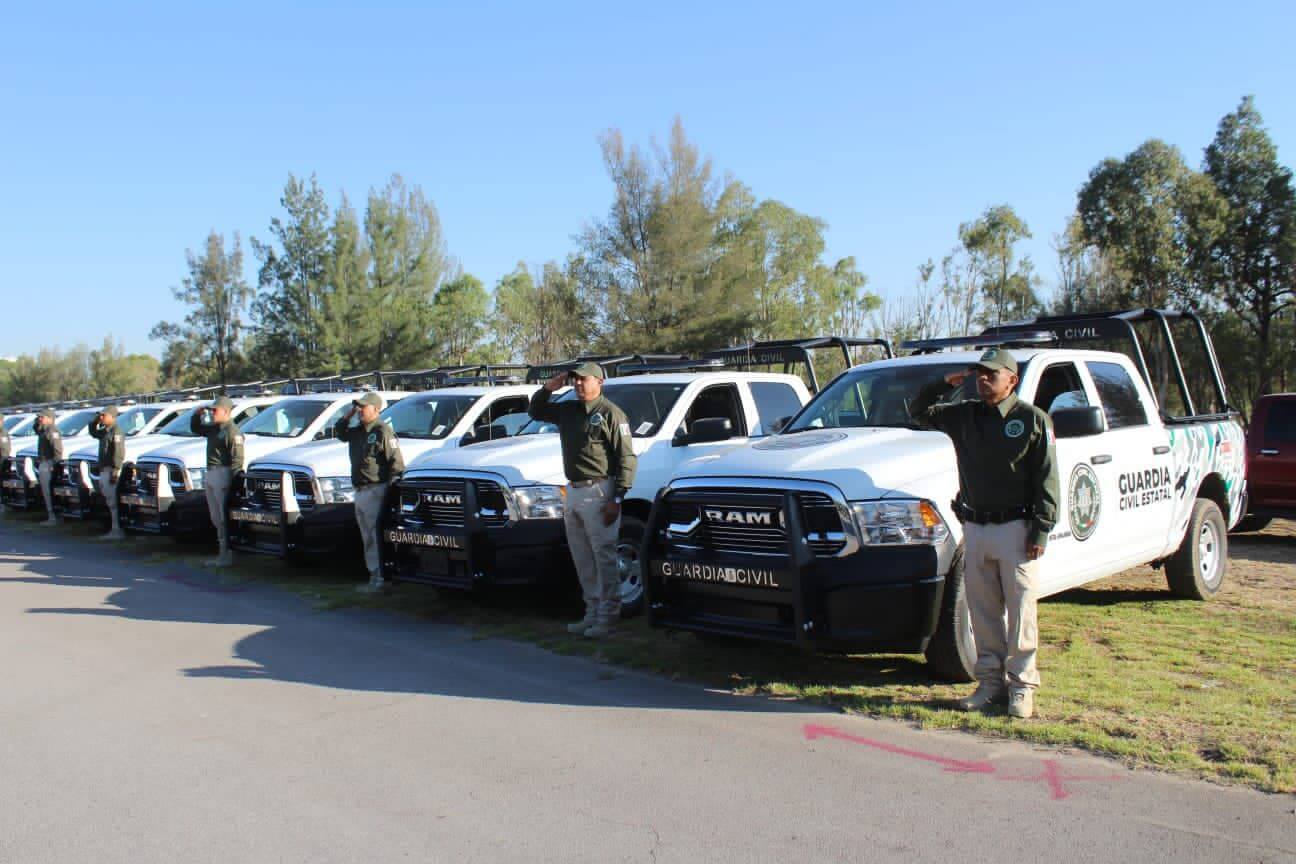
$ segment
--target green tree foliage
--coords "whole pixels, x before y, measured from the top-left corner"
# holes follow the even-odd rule
[[[482,282],[471,274],[464,274],[442,284],[435,294],[432,311],[433,329],[438,335],[438,357],[443,364],[459,365],[478,355],[485,332],[490,298]]]
[[[324,313],[320,338],[326,350],[325,367],[334,373],[368,366],[373,345],[367,334],[366,303],[368,283],[369,252],[356,214],[344,194],[329,231],[329,253],[326,269],[326,291],[323,302]]]
[[[230,370],[238,361],[238,346],[246,312],[253,293],[243,277],[243,258],[239,236],[235,233],[231,250],[226,251],[224,237],[213,231],[208,236],[205,254],[198,255],[188,250],[186,256],[189,273],[178,288],[173,288],[173,296],[191,308],[182,323],[159,322],[152,330],[149,338],[167,341],[167,350],[164,365],[167,377],[188,378],[196,367],[223,387],[228,383]],[[181,366],[182,361],[192,363],[188,368]]]
[[[109,336],[105,338],[100,348],[89,352],[90,392],[99,395],[142,393],[151,392],[159,388],[160,362],[150,355],[142,354],[127,355],[122,345]]]
[[[984,318],[986,324],[993,325],[1029,316],[1040,310],[1041,304],[1035,292],[1038,281],[1029,257],[1017,260],[1014,248],[1019,242],[1032,236],[1025,222],[1007,204],[989,207],[982,216],[972,222],[961,225],[959,231],[960,242],[971,263],[985,307]]]
[[[514,362],[551,362],[589,352],[591,343],[595,338],[595,317],[586,313],[587,306],[582,302],[580,273],[584,262],[572,257],[565,268],[549,261],[541,268],[538,280],[522,262],[513,272],[500,279],[495,288],[491,322],[492,340],[499,350],[499,359]]]

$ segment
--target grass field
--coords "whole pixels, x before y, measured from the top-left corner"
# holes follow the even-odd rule
[[[851,712],[1058,746],[1082,748],[1124,761],[1277,792],[1296,792],[1296,525],[1279,522],[1262,534],[1232,537],[1230,576],[1218,599],[1204,604],[1172,599],[1161,574],[1145,567],[1042,602],[1040,610],[1042,687],[1037,700],[1038,719],[1013,722],[1004,713],[966,714],[953,709],[953,701],[970,688],[931,684],[918,656],[815,657],[776,646],[719,641],[653,630],[639,620],[627,622],[611,641],[596,643],[566,635],[571,605],[529,592],[479,599],[407,585],[385,596],[370,598],[355,593],[357,567],[342,569],[335,565],[290,566],[273,559],[245,555],[225,579],[273,582],[308,597],[321,611],[352,606],[385,608],[469,627],[479,636],[525,640],[557,653],[588,655],[606,663],[637,668],[747,694],[827,704]],[[157,538],[139,538],[128,543],[150,568],[201,561],[200,550]],[[27,517],[9,514],[6,522],[23,531],[43,531]],[[98,528],[70,526],[58,530],[90,537]]]

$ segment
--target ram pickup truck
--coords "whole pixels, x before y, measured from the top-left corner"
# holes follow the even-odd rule
[[[247,552],[276,552],[283,547],[286,527],[285,516],[311,510],[331,499],[334,488],[324,489],[303,469],[286,472],[262,468],[255,471],[249,470],[233,482],[229,498],[229,539],[232,548]],[[335,423],[349,412],[362,391],[351,390],[346,392],[326,392],[283,398],[243,425],[245,461],[247,465],[263,464],[278,452],[307,443],[333,441]],[[153,458],[184,458],[187,466],[204,465],[206,440],[191,443],[182,457],[178,456],[175,447],[149,454]],[[390,406],[408,395],[403,391],[377,391]]]
[[[265,479],[281,482],[284,475],[302,478],[297,496],[243,497],[241,512],[263,514],[266,524],[282,528],[278,544],[272,537],[260,537],[255,551],[283,556],[358,547],[361,539],[356,525],[349,448],[344,442],[320,439],[285,449],[248,463],[249,482]],[[452,449],[513,436],[529,421],[528,402],[538,385],[514,383],[521,379],[487,376],[447,380],[435,389],[412,394],[385,408],[380,417],[394,429],[406,465],[429,452]]]
[[[974,364],[985,346],[1007,346],[1021,365],[1018,396],[1052,415],[1063,501],[1040,568],[1042,597],[1144,564],[1163,566],[1173,593],[1202,600],[1219,591],[1227,569],[1227,528],[1241,518],[1246,486],[1243,433],[1238,414],[1229,408],[1213,349],[1202,323],[1190,314],[1137,310],[1118,314],[1036,319],[971,337],[907,345],[922,353],[854,367],[815,397],[779,434],[681,467],[658,495],[646,527],[642,564],[650,621],[659,627],[793,644],[829,652],[922,652],[936,677],[969,681],[976,656],[962,585],[962,528],[952,509],[959,481],[953,445],[943,433],[923,428],[909,410],[923,390]],[[1176,417],[1153,396],[1168,386],[1187,388],[1169,324],[1187,324],[1201,341],[1209,379],[1207,397],[1182,395],[1187,411]],[[1151,375],[1136,326],[1156,328],[1162,366]],[[1085,349],[1094,343],[1125,345],[1129,352]],[[969,398],[975,393],[966,385],[945,398]]]
[[[39,485],[38,473],[40,463],[37,438],[33,434],[22,442],[21,449],[18,442],[14,442],[13,454],[0,467],[0,494],[6,507],[22,510],[44,507]],[[56,425],[62,435],[65,454],[94,440],[87,433],[89,423],[97,416],[98,408],[85,407],[56,413]]]
[[[410,463],[392,495],[384,527],[384,576],[460,590],[489,585],[533,584],[573,573],[563,522],[566,482],[556,424],[532,420],[513,438],[453,451],[436,451]],[[623,615],[635,615],[643,605],[638,557],[644,524],[657,491],[683,462],[705,455],[713,456],[769,434],[799,410],[811,393],[797,374],[739,371],[754,366],[800,367],[815,382],[811,351],[826,347],[843,352],[849,366],[850,348],[879,342],[825,337],[817,340],[760,343],[697,360],[656,358],[634,364],[604,365],[613,375],[604,384],[603,394],[627,414],[638,464],[635,483],[624,501],[618,549]],[[530,378],[541,379],[562,365],[536,369]],[[560,393],[559,399],[575,398],[569,389]]]
[[[99,490],[98,440],[90,436],[88,445],[74,448],[65,444],[65,459],[56,470],[52,486],[55,508],[64,518],[83,520],[99,515],[107,516],[107,510]],[[126,437],[127,460],[156,445],[155,433],[192,408],[191,402],[159,402],[131,407],[121,412],[116,420]]]
[[[1246,440],[1248,487],[1248,509],[1246,518],[1238,526],[1239,531],[1260,531],[1274,518],[1296,519],[1296,392],[1262,396],[1255,404]]]

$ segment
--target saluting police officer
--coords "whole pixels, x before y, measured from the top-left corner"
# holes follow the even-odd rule
[[[11,439],[7,429],[0,422],[0,464],[9,457],[11,449]],[[0,513],[5,512],[5,507],[2,500],[0,500]]]
[[[90,425],[89,434],[98,440],[99,489],[111,514],[111,529],[103,539],[124,539],[126,535],[120,525],[117,491],[125,458],[125,437],[117,422],[118,408],[110,405],[102,409]]]
[[[915,405],[914,418],[950,435],[956,451],[961,488],[954,507],[964,526],[964,585],[977,652],[975,693],[959,703],[964,710],[982,710],[1007,698],[1010,716],[1029,719],[1034,713],[1034,693],[1040,682],[1036,663],[1037,635],[1038,564],[1058,515],[1060,493],[1052,426],[1048,414],[1017,398],[1018,364],[1009,351],[991,347],[969,370],[952,373],[925,390]],[[943,392],[960,385],[969,376],[974,376],[978,399],[933,405]]]
[[[569,481],[564,510],[566,535],[584,596],[585,618],[568,626],[568,632],[592,638],[604,638],[611,634],[619,617],[621,592],[616,550],[623,499],[633,484],[637,464],[628,420],[620,408],[602,395],[604,371],[597,363],[584,362],[571,372],[555,375],[532,397],[528,413],[535,419],[558,424],[565,474]],[[551,403],[551,395],[570,381],[578,398],[567,402]]]
[[[335,438],[348,443],[351,466],[351,479],[355,491],[354,510],[363,545],[365,561],[369,576],[368,583],[357,588],[361,593],[375,593],[384,589],[385,583],[381,571],[381,538],[379,534],[379,525],[389,486],[403,474],[405,467],[398,440],[392,428],[379,417],[384,402],[379,393],[367,392],[354,402],[350,411],[335,424]],[[352,427],[350,420],[358,414],[360,423]]]
[[[56,464],[64,458],[61,434],[56,424],[56,418],[53,409],[47,408],[41,411],[36,421],[36,433],[38,438],[39,482],[47,509],[48,517],[44,524],[51,526],[59,524],[60,519],[53,506],[52,482],[53,474]]]
[[[191,417],[190,428],[194,434],[206,438],[206,471],[204,481],[204,489],[210,517],[217,533],[219,553],[217,558],[206,562],[209,566],[227,567],[234,563],[228,540],[228,498],[235,476],[244,472],[244,436],[231,418],[233,403],[229,397],[221,396],[213,400],[209,408],[195,411]]]

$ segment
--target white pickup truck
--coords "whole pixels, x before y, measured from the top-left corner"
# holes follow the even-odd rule
[[[37,438],[34,434],[24,440],[20,449],[16,441],[13,454],[0,469],[0,486],[3,490],[3,501],[6,507],[17,509],[42,508],[44,504],[39,487],[38,471],[40,463]],[[89,424],[98,414],[98,407],[85,406],[56,413],[55,425],[60,431],[65,455],[95,440],[88,435]]]
[[[360,540],[354,513],[354,495],[348,446],[343,442],[327,439],[309,441],[248,462],[249,478],[281,479],[285,474],[304,479],[297,496],[272,499],[252,497],[242,499],[241,512],[259,514],[275,527],[284,526],[278,541],[267,535],[256,544],[256,551],[283,556],[358,547]],[[518,379],[496,376],[448,379],[444,386],[407,396],[384,409],[380,417],[393,428],[406,464],[429,452],[453,449],[514,435],[530,420],[526,407],[538,385],[514,383]],[[301,493],[308,487],[311,491],[309,497]]]
[[[512,440],[495,441],[464,449],[430,453],[410,463],[391,500],[384,527],[384,573],[388,578],[462,589],[485,585],[531,584],[570,576],[572,569],[563,522],[566,481],[556,425],[533,420]],[[811,394],[797,374],[737,371],[755,366],[801,367],[815,382],[811,351],[824,348],[842,351],[849,366],[851,347],[879,342],[825,337],[819,339],[756,344],[719,352],[702,360],[652,360],[632,364],[598,357],[613,377],[605,382],[603,394],[627,414],[638,461],[636,480],[624,503],[618,551],[624,616],[637,613],[643,606],[638,554],[650,505],[660,486],[685,462],[701,455],[720,453],[768,435],[799,410]],[[529,378],[541,380],[564,364],[534,369]],[[559,398],[575,398],[567,390]]]
[[[650,620],[660,627],[788,643],[830,652],[924,652],[936,677],[968,681],[976,658],[962,585],[962,529],[950,506],[959,486],[955,454],[947,436],[916,424],[909,410],[923,388],[976,362],[984,346],[1006,345],[1021,365],[1019,397],[1051,413],[1062,494],[1061,513],[1041,564],[1041,597],[1147,564],[1165,567],[1172,592],[1201,600],[1218,592],[1227,568],[1227,529],[1243,516],[1245,477],[1243,427],[1228,402],[1211,343],[1202,324],[1191,314],[1139,310],[1108,315],[1037,319],[968,338],[912,345],[921,353],[855,367],[828,386],[776,436],[682,466],[656,499],[641,555]],[[1192,387],[1181,366],[1170,327],[1183,325],[1199,338]],[[1147,327],[1158,340],[1155,354],[1144,354]],[[1088,350],[1095,343],[1123,351]],[[966,398],[962,389],[946,398]]]

